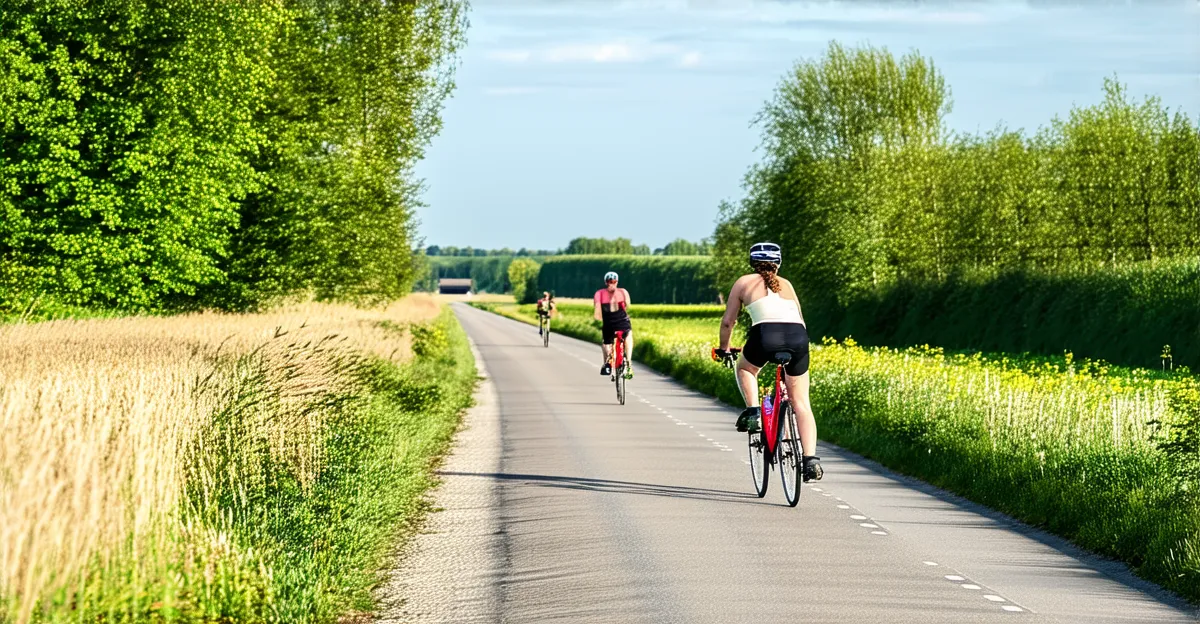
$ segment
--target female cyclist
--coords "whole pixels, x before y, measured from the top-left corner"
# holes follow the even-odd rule
[[[609,271],[604,276],[606,287],[598,290],[594,295],[594,318],[602,323],[602,350],[604,362],[601,368],[601,375],[611,375],[611,353],[616,331],[622,331],[624,338],[624,356],[627,362],[632,363],[632,350],[633,344],[630,318],[628,312],[630,297],[627,290],[618,286],[619,275],[615,272]],[[626,367],[626,378],[632,378],[632,365]]]
[[[803,481],[820,480],[824,474],[816,453],[817,429],[809,398],[809,340],[799,301],[791,283],[777,274],[781,264],[781,248],[773,243],[758,243],[750,247],[749,260],[754,273],[741,276],[731,289],[720,329],[720,350],[728,351],[738,314],[744,305],[753,321],[735,371],[738,385],[747,408],[739,415],[736,425],[738,432],[757,431],[761,426],[757,374],[776,352],[788,351],[793,357],[785,367],[785,383],[792,407],[797,415],[803,454]]]

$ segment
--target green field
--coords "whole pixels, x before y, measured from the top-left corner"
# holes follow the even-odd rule
[[[813,347],[812,396],[821,438],[1068,538],[1087,549],[1128,562],[1138,574],[1194,600],[1200,600],[1200,386],[1194,376],[1115,367],[1099,361],[1077,361],[1071,356],[1049,357],[954,353],[926,347],[904,349],[862,348],[849,339]],[[731,373],[710,360],[709,351],[717,343],[719,306],[634,306],[635,359],[734,405],[741,401]],[[600,334],[588,305],[561,305],[554,331],[597,342]],[[532,306],[480,306],[531,323]]]

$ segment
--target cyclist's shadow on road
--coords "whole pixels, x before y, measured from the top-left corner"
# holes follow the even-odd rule
[[[497,481],[524,482],[531,486],[611,493],[690,499],[708,500],[718,502],[749,504],[768,504],[752,493],[689,487],[652,484],[589,478],[525,474],[461,472],[449,471],[438,471],[439,475],[489,478]]]

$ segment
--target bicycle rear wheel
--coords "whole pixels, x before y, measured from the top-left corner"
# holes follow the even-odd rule
[[[783,413],[779,421],[779,434],[776,452],[777,456],[777,465],[788,506],[794,507],[798,504],[801,486],[803,464],[796,416],[788,401],[783,406]]]
[[[756,493],[759,498],[764,497],[768,489],[769,463],[766,451],[766,443],[765,436],[760,432],[748,434],[748,446],[751,471]]]
[[[626,381],[625,376],[625,367],[623,364],[616,372],[616,377],[615,381],[616,385],[618,401],[620,405],[624,405],[626,401],[626,390],[625,385]]]

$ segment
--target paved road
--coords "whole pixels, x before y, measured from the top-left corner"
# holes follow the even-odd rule
[[[779,616],[783,621],[884,623],[903,622],[1197,622],[1186,606],[1129,575],[1123,566],[1085,555],[1058,540],[826,445],[820,449],[827,477],[815,487],[807,487],[796,510],[786,506],[775,474],[765,500],[752,496],[743,435],[732,430],[735,412],[640,366],[625,406],[617,406],[612,384],[598,374],[598,346],[558,336],[544,350],[535,328],[457,304],[458,316],[477,346],[493,384],[498,439],[488,440],[498,455],[494,472],[446,468],[448,485],[486,483],[488,512],[495,527],[494,562],[481,568],[476,582],[491,585],[496,596],[480,609],[438,613],[437,621],[746,623]]]

